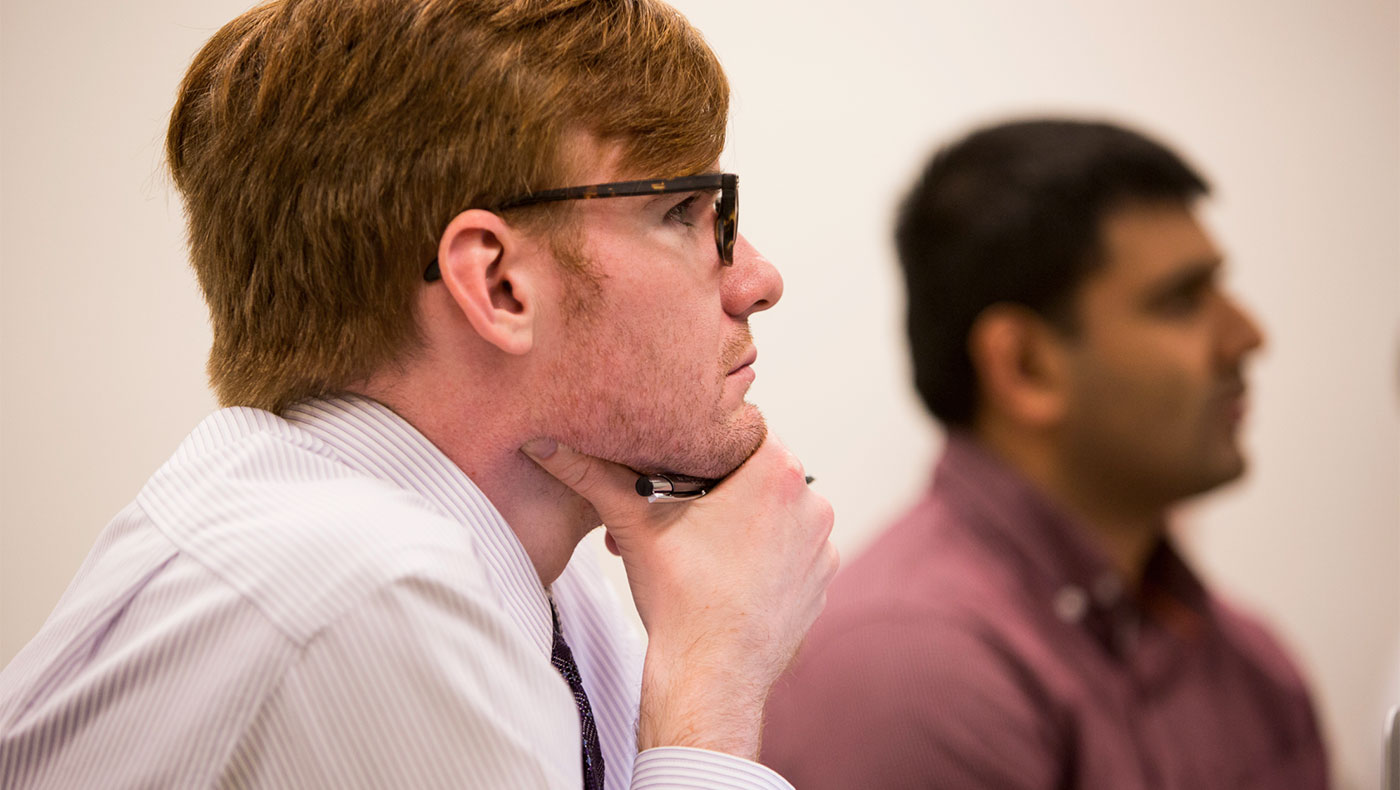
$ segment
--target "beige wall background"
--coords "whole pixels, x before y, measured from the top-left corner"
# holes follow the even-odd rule
[[[743,230],[785,273],[784,305],[754,321],[762,355],[753,396],[838,509],[837,541],[851,555],[908,502],[926,478],[939,441],[906,384],[900,305],[889,233],[891,207],[934,144],[987,119],[1041,112],[1105,115],[1151,129],[1187,153],[1217,185],[1207,215],[1232,259],[1232,283],[1271,331],[1271,347],[1254,369],[1255,401],[1248,437],[1256,460],[1250,479],[1184,512],[1183,535],[1204,574],[1273,622],[1315,683],[1342,787],[1378,786],[1381,716],[1400,668],[1400,402],[1397,398],[1397,341],[1400,337],[1400,13],[1394,0],[1125,3],[1103,0],[951,2],[679,0],[725,61],[735,88],[729,166],[744,175]],[[160,169],[160,148],[166,116],[182,71],[203,40],[249,4],[244,0],[4,0],[0,17],[0,378],[0,662],[7,662],[38,629],[100,530],[213,404],[201,369],[209,338],[203,307],[184,260],[181,210]]]

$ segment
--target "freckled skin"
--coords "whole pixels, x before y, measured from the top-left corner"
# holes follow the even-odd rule
[[[546,422],[558,426],[557,438],[583,452],[643,471],[670,471],[705,477],[721,477],[738,467],[764,440],[767,429],[759,409],[743,400],[748,382],[729,375],[752,346],[748,317],[777,303],[783,284],[775,268],[741,237],[735,247],[733,266],[722,266],[714,242],[714,207],[703,200],[680,220],[666,212],[687,197],[674,195],[582,201],[577,210],[586,217],[582,253],[599,285],[576,314],[566,316],[555,337],[542,339],[553,346],[557,385],[546,398]]]

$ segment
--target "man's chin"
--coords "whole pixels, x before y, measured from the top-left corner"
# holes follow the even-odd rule
[[[1248,461],[1241,453],[1235,452],[1229,458],[1222,461],[1219,468],[1219,481],[1216,485],[1224,485],[1236,482],[1243,478],[1248,470]]]
[[[1246,458],[1237,448],[1232,447],[1225,451],[1220,452],[1211,463],[1203,468],[1202,473],[1187,496],[1203,495],[1223,487],[1236,483],[1245,475],[1248,466]]]
[[[639,473],[653,473],[679,474],[704,479],[717,480],[727,477],[745,463],[758,449],[767,438],[767,424],[756,408],[746,403],[747,419],[727,428],[723,434],[705,441],[703,447],[679,452],[671,459],[649,465],[653,468],[638,469]]]
[[[747,419],[731,431],[730,436],[732,450],[718,460],[716,473],[709,476],[717,479],[726,477],[734,472],[756,453],[767,439],[767,427],[765,419],[754,405],[746,403],[745,410]]]

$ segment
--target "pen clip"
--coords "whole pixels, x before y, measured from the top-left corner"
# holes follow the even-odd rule
[[[708,489],[698,489],[693,491],[673,492],[654,492],[647,496],[648,503],[680,501],[692,500],[703,496],[708,493]]]
[[[689,501],[703,496],[715,485],[717,481],[680,475],[655,474],[639,476],[635,484],[636,493],[647,498],[648,503]]]

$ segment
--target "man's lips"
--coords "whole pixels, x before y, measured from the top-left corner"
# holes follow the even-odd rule
[[[747,367],[751,366],[757,360],[757,351],[755,347],[750,346],[744,355],[738,361],[735,366],[731,369],[727,375],[732,375]]]
[[[1232,423],[1238,423],[1242,421],[1248,409],[1248,387],[1243,382],[1237,381],[1226,385],[1218,396],[1218,401],[1222,406],[1226,414]]]

